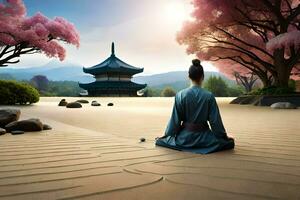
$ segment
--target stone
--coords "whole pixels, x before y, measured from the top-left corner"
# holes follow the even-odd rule
[[[0,127],[4,128],[6,125],[10,123],[18,120],[20,116],[21,112],[19,109],[0,109]]]
[[[16,131],[21,131],[30,132],[37,131],[41,131],[43,130],[43,126],[42,122],[38,119],[34,118],[30,119],[17,121],[12,122],[6,125],[5,128],[7,132]]]
[[[51,126],[47,124],[43,124],[43,130],[52,130],[52,127]]]
[[[63,99],[59,102],[58,106],[65,106],[69,103],[65,100],[67,99]]]
[[[72,102],[70,103],[69,103],[65,106],[68,108],[80,108],[83,106],[78,102]]]
[[[272,103],[271,108],[276,109],[297,109],[297,106],[289,102],[278,102],[273,104]]]
[[[101,104],[96,101],[92,101],[91,106],[101,106]]]
[[[236,98],[229,103],[234,104],[251,104],[257,106],[270,106],[275,103],[280,102],[288,102],[295,105],[295,106],[300,107],[300,94],[291,94],[287,95],[247,95],[241,96]]]
[[[2,128],[0,128],[0,135],[4,135],[6,132],[6,130]]]
[[[115,104],[111,103],[108,103],[107,106],[113,106]]]
[[[18,135],[26,133],[24,131],[16,130],[15,131],[11,131],[12,136],[13,135]]]
[[[80,100],[75,101],[79,103],[88,104],[89,102],[89,101],[82,99]]]
[[[145,142],[146,140],[146,139],[142,137],[141,139],[140,137],[140,142]]]

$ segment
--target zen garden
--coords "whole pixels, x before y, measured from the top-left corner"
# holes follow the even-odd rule
[[[300,0],[124,0],[120,1],[106,0],[47,0],[43,1],[25,0],[0,0],[0,200],[101,199],[159,200],[238,199],[300,199]]]

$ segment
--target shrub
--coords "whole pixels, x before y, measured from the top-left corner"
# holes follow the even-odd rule
[[[162,90],[161,95],[163,97],[172,97],[176,95],[176,91],[171,87],[166,87]]]
[[[160,97],[161,93],[161,90],[160,89],[147,87],[147,88],[144,89],[143,96],[146,97]]]
[[[29,85],[30,84],[20,82],[12,81],[8,81],[0,80],[0,104],[3,105],[27,104],[28,103],[30,104],[35,103],[39,101],[39,93],[36,89]]]
[[[229,97],[236,97],[242,95],[244,93],[244,89],[241,87],[228,87],[227,89],[227,93]]]
[[[203,87],[211,92],[217,97],[224,97],[228,96],[228,86],[226,82],[220,77],[214,76],[210,76],[208,80],[204,82],[204,86]]]
[[[295,92],[296,88],[296,81],[292,79],[290,79],[288,83],[288,87],[294,90]]]
[[[269,87],[260,89],[254,90],[248,94],[252,95],[280,95],[291,94],[295,93],[295,89],[294,88],[286,87],[278,87],[273,86]]]

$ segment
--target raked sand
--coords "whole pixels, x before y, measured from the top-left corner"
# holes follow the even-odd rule
[[[273,110],[267,107],[229,105],[230,99],[218,99],[219,104],[224,123],[228,133],[236,140],[236,149],[207,155],[202,155],[180,152],[154,146],[154,138],[163,134],[167,122],[172,108],[173,98],[96,98],[103,105],[99,107],[92,107],[88,104],[79,109],[70,109],[56,106],[61,98],[42,98],[39,103],[31,106],[19,107],[22,112],[22,118],[38,117],[44,122],[52,126],[53,130],[14,136],[9,134],[0,137],[0,199],[40,200],[55,199],[114,199],[119,200],[128,199],[132,200],[155,199],[183,199],[187,200],[200,199],[300,199],[300,110]],[[138,143],[141,137],[146,137],[146,143]],[[105,105],[111,101],[116,105],[110,108]],[[69,101],[79,98],[65,98]],[[85,98],[91,101],[95,98]]]

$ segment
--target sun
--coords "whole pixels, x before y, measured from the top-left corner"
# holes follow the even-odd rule
[[[177,27],[181,27],[182,23],[185,21],[190,19],[191,18],[190,15],[191,11],[188,5],[182,1],[172,1],[174,2],[169,2],[169,3],[165,5],[165,8],[163,13],[164,17],[167,22],[168,23]]]

